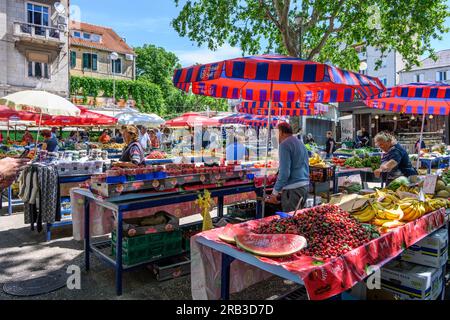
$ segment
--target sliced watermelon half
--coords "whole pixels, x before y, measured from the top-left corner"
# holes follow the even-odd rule
[[[283,257],[291,255],[301,250],[306,247],[307,243],[306,239],[302,236],[290,234],[239,234],[241,235],[236,235],[235,240],[238,247],[244,250],[259,256],[270,257]]]
[[[228,224],[223,230],[221,234],[218,235],[218,238],[223,241],[227,243],[234,244],[236,244],[235,240],[235,236],[244,234],[248,233],[248,231],[244,229],[232,224]]]

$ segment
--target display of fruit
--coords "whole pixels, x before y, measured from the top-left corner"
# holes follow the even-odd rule
[[[311,158],[310,156],[309,162],[309,165],[313,167],[322,168],[326,168],[327,166],[326,164],[320,157],[317,153],[314,153]]]
[[[401,176],[390,183],[387,188],[393,191],[395,191],[402,185],[408,186],[410,183],[407,177]]]
[[[303,210],[291,218],[273,220],[263,224],[256,228],[254,232],[260,234],[291,234],[304,236],[307,241],[308,246],[299,252],[305,255],[327,259],[339,256],[344,254],[351,250],[360,246],[379,236],[377,230],[370,226],[365,226],[361,224],[347,212],[337,206],[328,204]]]
[[[167,158],[167,154],[165,152],[159,151],[152,151],[147,157],[147,159],[165,159]]]
[[[306,239],[302,236],[291,234],[253,234],[244,234],[236,235],[235,238],[236,245],[240,248],[244,250],[259,256],[270,257],[276,258],[277,257],[283,257],[291,255],[301,250],[306,247],[307,243]]]
[[[345,166],[346,159],[334,157],[333,156],[332,160],[331,160],[334,165],[342,167],[343,166]]]
[[[113,143],[109,143],[107,144],[103,144],[101,145],[101,149],[110,149],[123,150],[125,146],[125,144]],[[96,148],[99,148],[98,144]],[[91,147],[92,149],[92,146]]]

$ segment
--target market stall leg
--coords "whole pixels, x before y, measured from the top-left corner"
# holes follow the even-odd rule
[[[89,199],[86,197],[84,197],[84,214],[84,223],[85,243],[85,270],[89,272],[90,266],[90,212]]]
[[[257,201],[256,206],[256,219],[261,219],[262,217],[262,209],[263,193],[264,193],[262,188],[257,188],[255,191]]]
[[[122,244],[123,218],[123,214],[121,210],[118,210],[117,215],[117,228],[116,230],[117,234],[116,251],[116,262],[115,266],[116,270],[116,294],[119,296],[123,295],[122,294],[122,275],[123,271],[122,256],[123,242]]]
[[[12,190],[11,186],[9,186],[7,191],[8,193],[8,214],[11,215],[12,215],[13,211],[12,208]]]
[[[224,253],[222,253],[221,274],[221,300],[229,300],[230,290],[230,271],[231,263],[236,259]]]
[[[218,199],[218,216],[219,218],[223,218],[224,214],[224,196],[219,196]]]

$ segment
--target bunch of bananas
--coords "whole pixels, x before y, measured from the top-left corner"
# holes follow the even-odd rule
[[[426,205],[425,203],[413,198],[405,198],[399,203],[400,207],[404,213],[403,220],[408,222],[413,221],[421,217],[427,213],[435,210],[428,210],[426,209]]]
[[[326,164],[320,157],[317,153],[314,153],[312,157],[309,160],[309,165],[313,167],[326,168],[327,166]]]
[[[398,191],[403,192],[407,192],[413,194],[419,195],[419,191],[420,191],[418,187],[408,187],[404,185],[402,185],[397,189],[397,193]]]

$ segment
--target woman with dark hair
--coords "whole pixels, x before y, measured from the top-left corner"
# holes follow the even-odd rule
[[[58,141],[56,137],[57,136],[52,135],[52,132],[49,130],[43,130],[42,133],[42,135],[44,139],[44,144],[43,142],[42,150],[46,150],[49,152],[57,152],[58,150]]]
[[[130,162],[136,165],[140,165],[144,163],[145,158],[144,157],[144,151],[139,141],[139,130],[134,126],[129,125],[122,128],[122,133],[124,140],[125,144],[127,145],[124,150],[120,159],[121,162]]]

